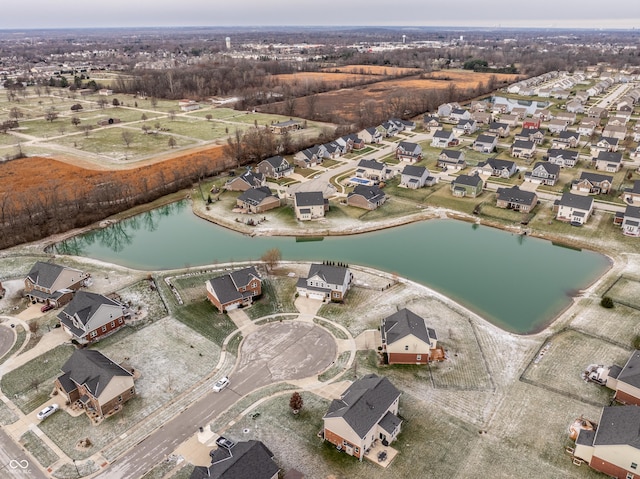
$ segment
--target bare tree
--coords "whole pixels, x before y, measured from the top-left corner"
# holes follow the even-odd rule
[[[58,114],[52,106],[45,114],[45,120],[51,122],[58,118]]]
[[[213,117],[211,114],[207,114],[206,116],[205,114],[205,118],[208,120],[206,121],[211,121]]]
[[[122,139],[125,144],[127,148],[129,148],[131,143],[132,143],[134,136],[132,132],[128,130],[123,130],[121,134]]]
[[[71,121],[72,125],[76,126],[80,125],[81,121],[78,117],[75,116],[71,118]]]
[[[277,248],[273,248],[268,250],[262,255],[261,259],[266,265],[268,271],[272,271],[281,259],[282,257],[280,250]]]
[[[176,111],[174,110],[169,110],[168,112],[168,116],[171,121],[174,121],[176,117]]]
[[[174,136],[169,136],[168,142],[168,146],[171,148],[175,148],[177,146],[177,142]]]
[[[99,107],[102,109],[103,109],[107,106],[108,102],[107,99],[103,98],[100,98],[97,102]]]

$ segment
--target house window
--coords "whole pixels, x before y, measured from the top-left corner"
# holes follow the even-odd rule
[[[102,326],[102,332],[106,332],[107,330],[106,324],[105,326]]]
[[[97,332],[95,331],[91,331],[90,336],[91,337],[95,337],[97,336]]]
[[[111,324],[111,328],[115,327],[115,321],[112,321]]]
[[[358,453],[360,452],[358,447],[357,446],[354,450],[355,455],[356,454],[360,454]]]
[[[133,387],[130,391],[130,395],[131,393],[133,395],[135,392],[134,388]]]
[[[628,472],[626,476],[626,479],[634,479],[634,477],[635,477],[633,473],[629,472]]]
[[[256,288],[257,284],[256,282],[252,282],[251,284],[251,288]]]
[[[123,319],[121,317],[118,321],[119,324],[122,324],[123,323]]]
[[[118,395],[118,401],[121,402],[122,402],[123,399],[121,394],[119,397]]]
[[[407,351],[409,350],[409,346],[407,345],[406,344],[404,348],[406,352]]]
[[[416,356],[416,360],[419,361],[421,360],[421,356],[423,355],[419,354],[417,355]]]
[[[635,470],[637,467],[637,463],[633,462],[632,461],[630,468]]]

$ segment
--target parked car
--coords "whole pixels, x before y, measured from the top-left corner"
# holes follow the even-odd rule
[[[222,436],[221,436],[217,439],[216,440],[216,444],[220,447],[227,448],[225,449],[230,449],[234,447],[235,446],[235,442]]]
[[[220,379],[214,384],[213,389],[214,392],[219,392],[225,388],[229,385],[229,378],[225,376],[226,377],[224,377]]]
[[[54,305],[50,303],[48,303],[41,307],[41,312],[46,312],[54,308]]]
[[[58,404],[54,403],[46,407],[38,413],[37,412],[37,417],[40,421],[50,416],[56,412],[59,408]]]

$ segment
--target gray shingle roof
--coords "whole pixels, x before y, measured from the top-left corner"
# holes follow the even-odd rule
[[[618,376],[618,381],[625,382],[623,383],[629,384],[637,388],[640,388],[640,350],[635,350],[628,360],[624,367],[622,369]]]
[[[549,149],[547,152],[547,156],[551,158],[552,157],[560,157],[564,159],[577,159],[578,153],[578,152],[566,149]]]
[[[387,378],[378,376],[374,374],[370,374],[354,382],[343,394],[340,400],[333,400],[324,418],[342,417],[358,436],[362,438],[377,424],[383,419],[390,407],[399,397],[401,393]]]
[[[78,271],[78,280],[82,279],[83,274],[81,271],[48,262],[43,262],[37,261],[28,273],[27,278],[33,283],[46,289],[50,289],[63,271],[66,270]]]
[[[474,143],[486,143],[490,144],[494,143],[497,139],[497,137],[493,135],[481,134],[480,134]]]
[[[529,150],[534,148],[535,147],[535,143],[531,141],[525,140],[515,140],[512,146],[514,148],[527,149]]]
[[[388,345],[396,342],[409,335],[413,335],[429,345],[430,339],[429,332],[424,319],[406,308],[400,310],[384,319],[382,327],[382,334]]]
[[[455,150],[443,149],[440,154],[443,155],[443,154],[448,158],[458,160],[462,156],[463,152],[459,150]]]
[[[275,157],[270,157],[265,159],[264,161],[270,163],[273,168],[277,168],[283,166],[283,163],[286,163],[285,167],[289,163],[281,156],[273,156]]]
[[[629,405],[627,406],[618,406],[604,407],[601,416],[594,440],[593,445],[629,445],[640,450],[640,407],[635,405]]]
[[[369,160],[367,159],[363,159],[358,163],[358,167],[360,168],[364,168],[376,170],[381,171],[385,168],[386,165],[382,162],[378,162],[377,160],[373,159]]]
[[[600,151],[596,159],[598,161],[605,161],[611,163],[620,163],[622,160],[622,154],[619,152]]]
[[[579,180],[586,180],[592,183],[600,183],[607,180],[610,184],[613,182],[613,176],[589,172],[582,172]]]
[[[117,364],[97,350],[81,349],[74,351],[70,358],[64,364],[61,369],[65,378],[60,382],[65,381],[68,385],[68,379],[79,385],[84,384],[89,392],[94,396],[97,397],[104,391],[113,377],[120,376],[132,376],[132,374]]]
[[[238,200],[255,206],[259,204],[266,198],[270,196],[274,196],[271,190],[267,186],[255,188],[255,187],[250,188],[239,195]]]
[[[636,218],[640,219],[640,207],[628,205],[625,209],[624,216],[624,217],[631,218]]]
[[[270,479],[279,472],[279,468],[273,459],[273,453],[260,441],[250,440],[239,442],[230,450],[220,447],[211,452],[212,464],[208,467],[196,467],[189,478],[193,479]]]
[[[483,182],[479,175],[460,175],[453,181],[454,185],[460,184],[461,185],[472,186],[476,187]]]
[[[253,278],[260,278],[259,274],[254,266],[253,266],[229,273],[212,279],[208,281],[222,305],[237,300],[242,299],[243,294],[237,290],[240,288],[238,287],[248,285]]]
[[[514,203],[526,205],[531,205],[534,201],[536,197],[536,193],[523,190],[521,190],[518,186],[514,186],[510,188],[498,188],[497,193],[497,200],[507,201],[511,203]]]
[[[403,170],[401,174],[404,175],[410,176],[412,177],[421,178],[426,171],[427,171],[425,167],[412,165],[406,165]]]
[[[102,305],[108,305],[122,307],[121,304],[100,294],[83,291],[78,291],[66,307],[58,314],[58,318],[63,321],[69,317],[75,316],[85,327]]]
[[[295,195],[295,205],[299,207],[303,207],[324,205],[324,200],[322,192],[296,192]]]
[[[547,162],[536,162],[531,170],[534,171],[539,168],[541,168],[545,170],[549,175],[554,175],[557,177],[560,173],[560,169],[561,169],[559,165]]]
[[[355,195],[360,195],[364,197],[368,201],[374,202],[381,198],[385,196],[381,189],[376,186],[357,185],[353,191],[348,194],[348,198]]]
[[[349,271],[346,267],[332,265],[318,264],[311,264],[307,279],[317,275],[322,278],[325,283],[341,285],[344,284],[347,275]]]
[[[562,197],[559,201],[559,205],[564,206],[575,208],[583,210],[590,210],[592,206],[593,202],[593,198],[587,196],[577,195],[565,192]]]

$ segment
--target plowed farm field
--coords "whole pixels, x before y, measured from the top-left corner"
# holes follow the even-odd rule
[[[489,85],[493,76],[497,87],[517,80],[518,75],[483,73],[460,70],[448,70],[400,78],[389,79],[348,87],[347,77],[355,84],[357,78],[365,77],[366,81],[371,81],[373,75],[352,75],[341,73],[305,73],[286,75],[290,82],[296,81],[303,82],[314,78],[327,84],[333,84],[332,76],[337,75],[336,82],[342,88],[315,95],[316,99],[313,106],[316,118],[337,123],[355,122],[365,102],[371,105],[369,109],[384,111],[390,99],[397,95],[402,95],[414,101],[420,102],[430,95],[446,91],[452,88],[459,92],[476,89],[480,84]],[[295,110],[300,115],[308,111],[310,103],[308,97],[296,99]],[[260,107],[264,111],[283,114],[283,102]]]

